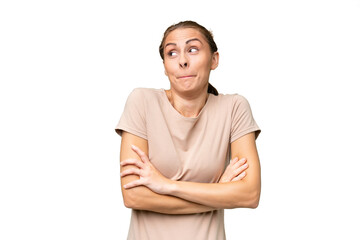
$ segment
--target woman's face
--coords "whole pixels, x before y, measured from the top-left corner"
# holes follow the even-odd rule
[[[211,53],[210,47],[206,40],[200,32],[193,28],[181,28],[173,31],[166,37],[164,45],[164,61],[165,73],[169,78],[172,89],[180,93],[195,94],[199,94],[203,91],[207,91],[207,87],[210,73],[210,71],[215,69],[217,67],[219,56],[217,52]]]

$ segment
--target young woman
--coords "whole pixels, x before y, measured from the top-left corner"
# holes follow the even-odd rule
[[[170,26],[165,32],[159,49],[170,84],[170,90],[137,88],[129,96],[122,115],[115,129],[118,134],[122,136],[120,156],[122,192],[125,206],[132,209],[132,216],[128,236],[130,240],[163,240],[173,239],[220,240],[225,239],[224,222],[224,209],[237,208],[256,208],[259,202],[261,185],[260,166],[255,140],[261,131],[253,118],[249,103],[243,96],[236,94],[224,95],[219,93],[209,82],[210,72],[218,66],[219,54],[211,32],[195,22],[186,21]]]

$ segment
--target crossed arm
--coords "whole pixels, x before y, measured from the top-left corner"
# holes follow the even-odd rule
[[[148,158],[148,146],[146,140],[136,136],[127,132],[122,132],[122,139],[120,156],[121,168],[121,180],[122,192],[125,206],[134,209],[145,210],[169,214],[188,214],[205,212],[217,209],[244,207],[252,208],[256,208],[259,202],[261,185],[260,176],[260,165],[255,142],[255,133],[250,133],[238,139],[231,144],[232,161],[218,183],[200,183],[180,181],[174,181],[166,178],[152,165]],[[244,178],[246,165],[243,165],[245,156],[249,167]]]

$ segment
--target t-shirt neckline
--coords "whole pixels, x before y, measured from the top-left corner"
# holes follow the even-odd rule
[[[164,100],[173,113],[180,118],[191,121],[195,121],[199,119],[199,118],[206,109],[209,104],[210,100],[212,97],[210,93],[209,94],[208,98],[205,104],[199,113],[196,117],[186,117],[184,116],[175,109],[170,102],[165,91],[165,89],[161,88],[161,90]]]

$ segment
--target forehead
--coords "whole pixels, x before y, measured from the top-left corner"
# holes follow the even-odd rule
[[[183,43],[187,41],[188,39],[197,38],[203,42],[204,44],[206,41],[202,34],[197,30],[193,28],[179,28],[181,29],[177,29],[169,33],[165,40],[165,45],[168,43]]]

